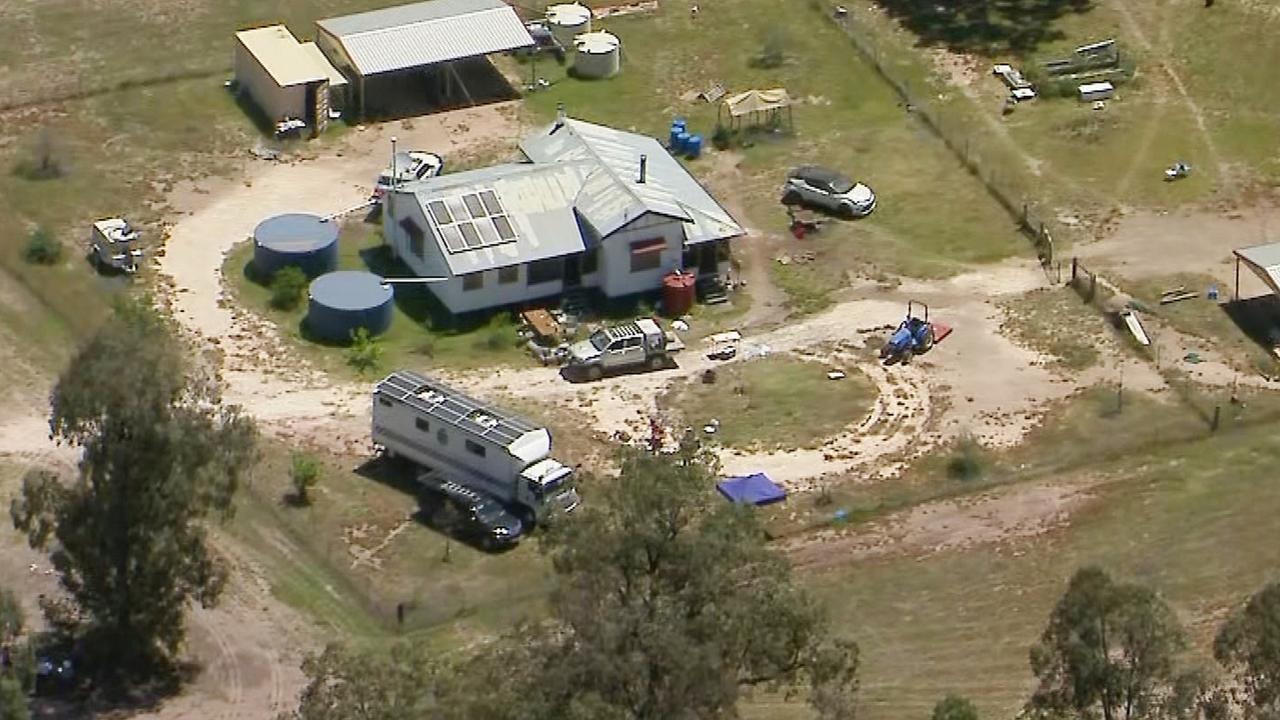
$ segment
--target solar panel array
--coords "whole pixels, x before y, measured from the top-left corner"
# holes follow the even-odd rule
[[[517,236],[515,228],[494,190],[484,190],[477,193],[469,193],[428,201],[428,207],[432,220],[449,253],[457,253],[514,242]]]

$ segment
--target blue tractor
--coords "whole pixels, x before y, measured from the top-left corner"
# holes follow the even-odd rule
[[[880,358],[887,364],[898,362],[907,363],[913,355],[928,351],[935,344],[935,333],[933,324],[929,321],[928,306],[922,302],[911,300],[908,304],[907,315],[880,351]],[[915,310],[917,306],[923,310],[923,315],[918,315]]]

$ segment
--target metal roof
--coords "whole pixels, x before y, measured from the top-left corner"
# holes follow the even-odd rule
[[[601,170],[589,176],[576,203],[576,208],[601,236],[607,236],[644,214],[650,212],[684,221],[687,245],[744,235],[744,229],[658,141],[649,137],[578,120],[567,119],[550,125],[520,143],[521,151],[534,163],[590,162]],[[639,183],[639,167],[642,154],[647,160],[645,183]]]
[[[1261,279],[1265,282],[1274,293],[1280,294],[1280,243],[1273,243],[1234,250],[1234,254],[1248,266]]]
[[[327,76],[331,87],[338,88],[348,86],[348,80],[337,70],[314,42],[303,42],[300,46],[304,52],[311,57],[316,66]]]
[[[410,371],[401,370],[393,373],[377,384],[376,392],[394,400],[403,402],[418,411],[438,421],[506,447],[529,433],[544,430],[525,419],[482,402],[444,384]]]
[[[323,66],[317,64],[314,57],[306,51],[288,29],[281,24],[237,32],[236,38],[258,61],[280,87],[323,81],[330,76],[326,67],[332,68],[326,60]]]
[[[431,226],[430,230],[451,273],[456,276],[583,252],[587,248],[574,209],[575,198],[579,196],[591,167],[582,163],[563,163],[550,166],[524,163],[500,165],[430,178],[402,185],[401,189],[413,195]],[[448,224],[437,223],[431,208],[432,203],[443,202],[456,205],[468,195],[482,195],[489,193],[496,197],[515,234],[511,241],[484,243],[476,247],[460,247],[445,237]]]
[[[334,37],[343,47],[357,71],[366,76],[532,46],[534,41],[513,9],[501,0],[431,0],[318,21],[317,26]]]

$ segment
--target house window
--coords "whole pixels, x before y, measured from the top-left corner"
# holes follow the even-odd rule
[[[429,422],[426,419],[418,417],[420,418],[415,418],[415,427],[420,431],[425,432],[429,432],[430,428]]]
[[[437,431],[437,440],[440,445],[447,445],[448,440],[448,436],[444,428],[442,428]]]
[[[462,286],[464,291],[472,291],[481,289],[484,285],[484,272],[478,272],[461,276],[463,281]]]
[[[400,221],[401,226],[408,236],[409,242],[410,252],[420,259],[424,259],[424,237],[423,230],[410,218],[406,218]]]
[[[486,453],[486,448],[482,445],[471,440],[465,440],[465,446],[468,452],[480,457],[484,457]]]
[[[599,260],[599,247],[591,247],[584,252],[581,259],[581,274],[586,275],[592,274],[598,272]]]
[[[518,282],[519,278],[519,265],[500,268],[498,271],[498,280],[499,284],[510,284]]]
[[[393,403],[389,398],[379,395],[378,400],[379,404],[385,407],[392,407]]]
[[[660,238],[631,242],[631,273],[637,273],[655,270],[661,267],[662,252],[666,245],[665,239]]]
[[[560,280],[563,276],[563,258],[552,258],[545,260],[536,261],[528,264],[527,284],[531,286]]]

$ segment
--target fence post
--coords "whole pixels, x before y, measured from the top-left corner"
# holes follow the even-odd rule
[[[1076,283],[1078,274],[1078,258],[1073,256],[1071,264],[1071,282],[1073,285]]]
[[[1097,282],[1095,273],[1089,272],[1090,280],[1090,285],[1088,297],[1088,301],[1091,302],[1095,299]]]
[[[1216,432],[1219,427],[1221,405],[1215,405],[1210,428],[1212,432]]]

